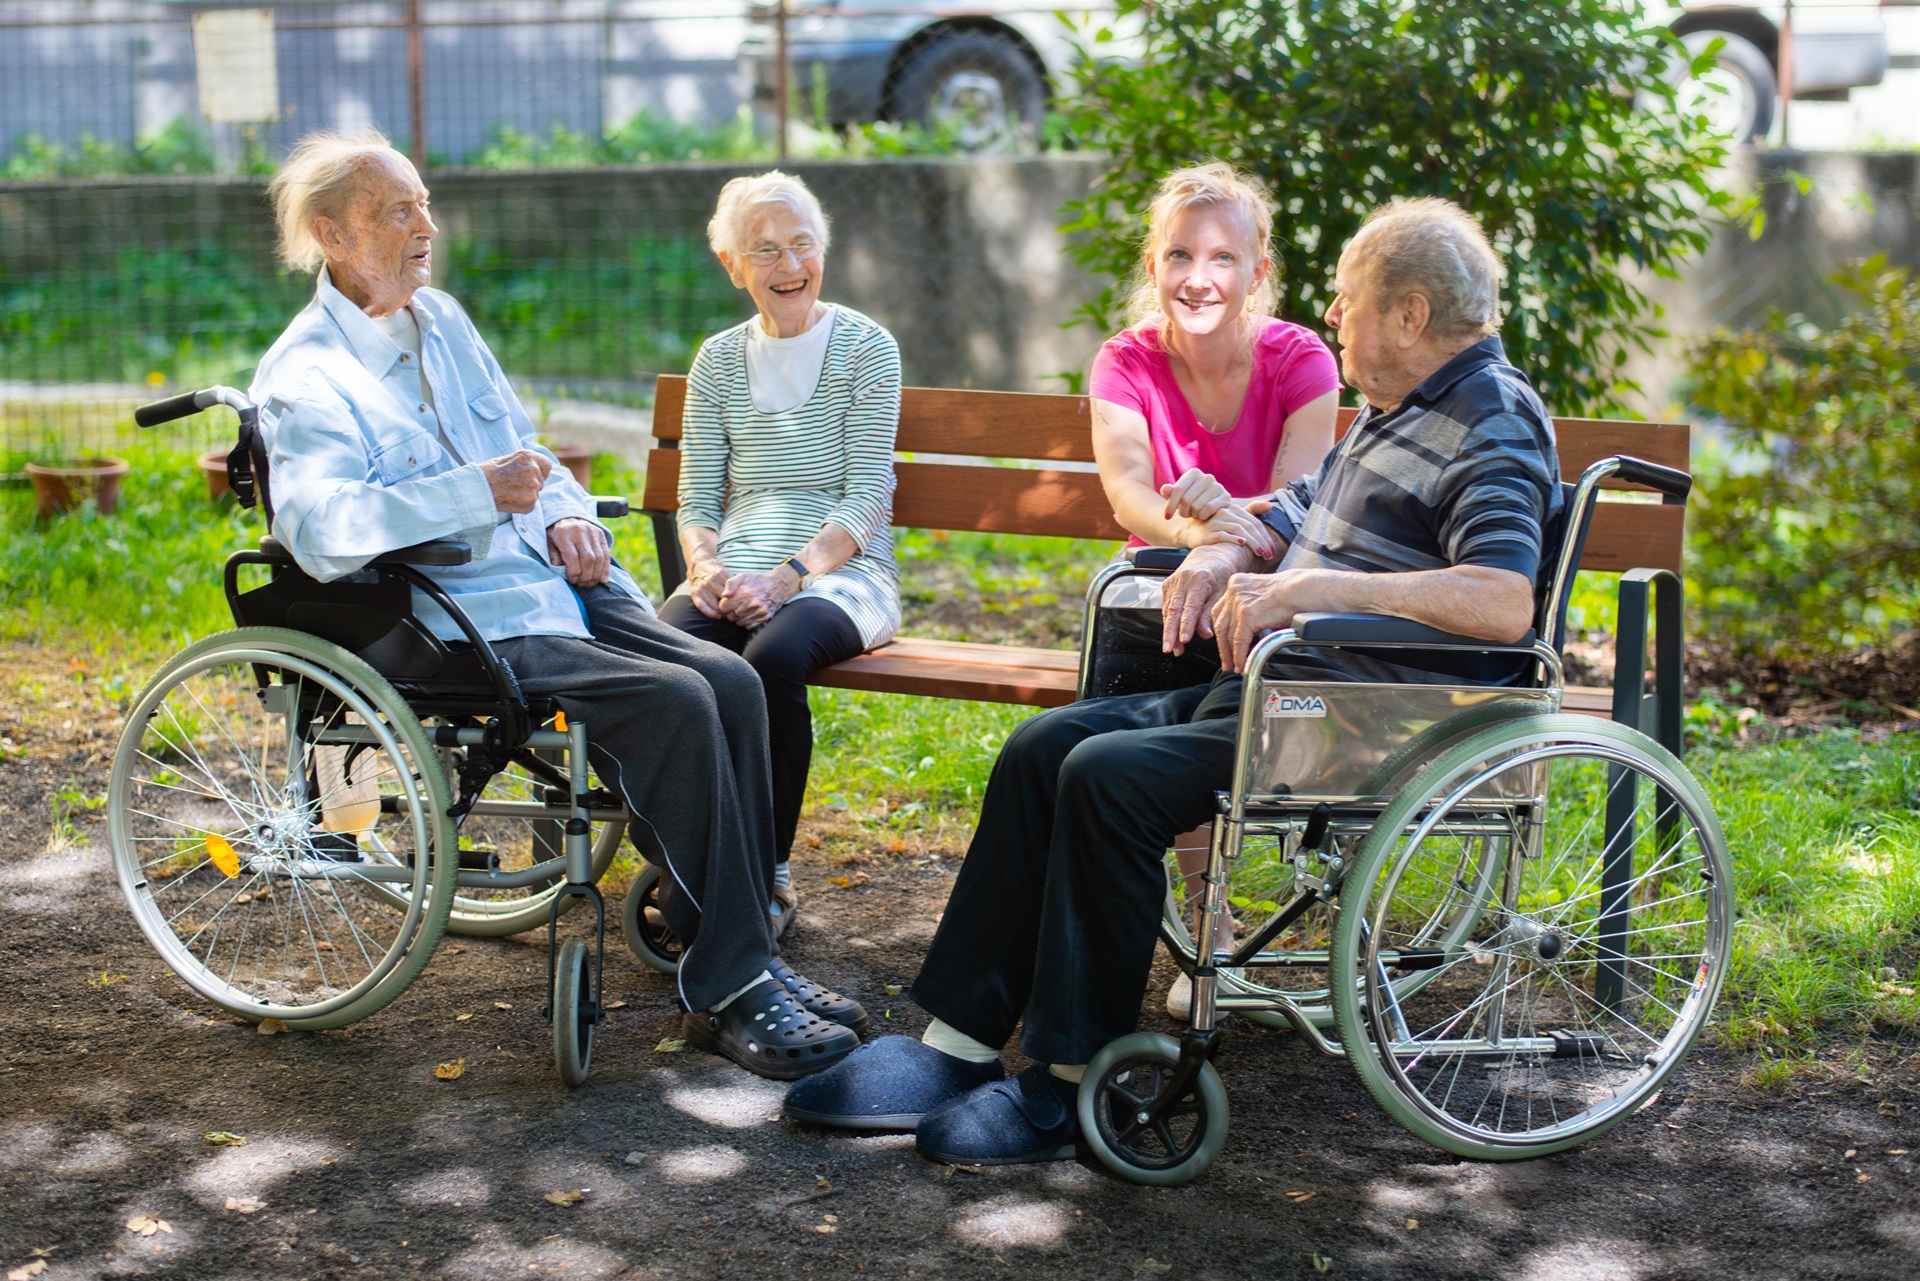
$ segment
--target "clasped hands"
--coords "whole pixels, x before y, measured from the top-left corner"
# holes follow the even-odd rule
[[[688,567],[689,596],[697,609],[708,618],[725,618],[746,630],[753,630],[765,624],[800,589],[799,576],[779,565],[768,571],[729,571],[716,559],[703,557]]]
[[[571,516],[555,522],[547,528],[549,562],[564,569],[567,582],[575,587],[588,588],[607,582],[611,566],[610,538],[605,529],[588,520]],[[553,463],[534,450],[523,449],[477,464],[488,483],[497,512],[524,515],[535,510]]]

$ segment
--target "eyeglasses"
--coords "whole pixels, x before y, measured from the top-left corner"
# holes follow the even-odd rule
[[[783,255],[790,253],[798,263],[818,258],[824,249],[819,242],[809,238],[803,238],[784,246],[770,245],[761,245],[743,252],[742,256],[757,266],[771,266],[780,260]]]

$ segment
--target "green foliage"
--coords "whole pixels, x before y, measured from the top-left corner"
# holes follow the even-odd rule
[[[207,174],[216,170],[210,137],[188,117],[177,117],[161,129],[130,148],[85,134],[74,144],[51,143],[33,133],[16,137],[13,151],[0,171],[0,179],[24,180],[150,174]],[[243,157],[238,170],[250,174],[270,174],[274,167],[263,138],[249,126],[243,136]]]
[[[771,158],[771,147],[755,139],[750,113],[743,107],[733,121],[722,125],[677,122],[643,109],[620,126],[598,137],[554,125],[546,135],[522,132],[510,125],[500,125],[491,132],[487,145],[459,162],[468,167],[504,170],[701,160],[754,160]]]
[[[1914,519],[1920,490],[1920,281],[1876,256],[1832,278],[1858,305],[1830,330],[1774,311],[1760,330],[1716,334],[1690,353],[1694,405],[1724,425],[1726,449],[1701,468],[1703,485],[1692,516],[1690,577],[1706,628],[1750,646],[1788,638],[1834,648],[1882,638],[1920,618],[1920,542]]]
[[[1086,88],[1073,109],[1073,129],[1084,142],[1110,150],[1114,165],[1095,194],[1068,206],[1079,261],[1117,282],[1084,310],[1088,320],[1111,330],[1138,262],[1142,216],[1161,177],[1176,167],[1215,157],[1262,178],[1279,202],[1272,251],[1284,312],[1299,318],[1319,317],[1329,302],[1336,257],[1370,209],[1394,197],[1444,196],[1478,216],[1506,263],[1504,343],[1556,412],[1611,409],[1632,385],[1622,369],[1629,352],[1660,336],[1658,314],[1632,277],[1635,269],[1672,277],[1680,260],[1706,246],[1716,218],[1733,203],[1712,181],[1726,154],[1725,139],[1706,134],[1704,117],[1682,113],[1662,71],[1679,46],[1615,0],[1577,0],[1544,6],[1524,0],[1164,0],[1120,0],[1121,11],[1143,18],[1151,52],[1135,66],[1098,60],[1099,39],[1079,70]]]

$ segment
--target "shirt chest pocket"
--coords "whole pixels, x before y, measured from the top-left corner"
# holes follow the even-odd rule
[[[415,477],[438,465],[444,457],[441,447],[432,436],[424,432],[413,432],[377,451],[372,457],[372,467],[376,478],[382,485],[391,485]]]
[[[496,392],[490,388],[481,391],[469,399],[468,404],[469,410],[475,418],[492,423],[504,417],[507,412],[506,401]]]

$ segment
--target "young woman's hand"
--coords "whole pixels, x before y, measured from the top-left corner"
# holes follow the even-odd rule
[[[1215,477],[1198,469],[1189,469],[1177,481],[1160,487],[1158,492],[1165,498],[1164,517],[1169,520],[1184,516],[1204,523],[1233,502],[1228,490]]]

